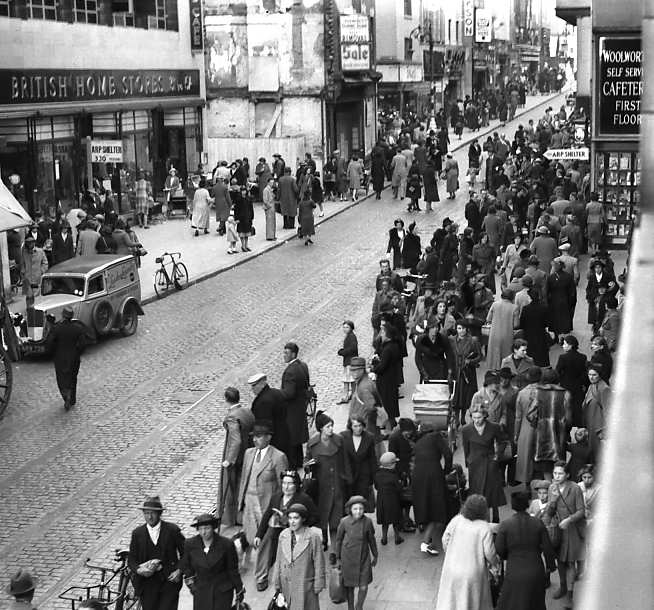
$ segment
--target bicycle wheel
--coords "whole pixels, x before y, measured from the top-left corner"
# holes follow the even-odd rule
[[[174,285],[177,290],[183,290],[187,286],[188,282],[188,272],[186,267],[183,263],[179,262],[173,267],[172,280]]]
[[[317,399],[312,397],[307,404],[306,410],[307,424],[309,429],[313,428],[315,421],[316,411]]]
[[[170,285],[168,278],[165,272],[161,269],[156,271],[154,279],[154,287],[157,297],[163,296],[167,291]]]
[[[136,595],[130,578],[127,573],[123,572],[121,575],[118,592],[119,596],[114,606],[115,610],[140,610],[142,606],[140,601]]]
[[[13,374],[10,360],[8,355],[0,345],[0,417],[1,419],[8,405],[11,393],[12,387]]]

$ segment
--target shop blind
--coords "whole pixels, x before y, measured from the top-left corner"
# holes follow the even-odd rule
[[[132,112],[132,111],[123,113],[122,126],[123,134],[138,132],[143,131],[148,131],[150,123],[149,118],[149,111],[141,110]]]
[[[25,119],[10,119],[0,121],[0,140],[4,140],[8,142],[27,142],[27,124]]]
[[[171,126],[184,126],[184,110],[181,108],[177,109],[173,109],[164,111],[164,126],[170,127]]]
[[[53,119],[53,131],[54,139],[66,139],[74,137],[74,120],[72,116],[55,116]]]
[[[116,134],[116,122],[113,114],[95,114],[92,116],[93,130],[93,134]]]

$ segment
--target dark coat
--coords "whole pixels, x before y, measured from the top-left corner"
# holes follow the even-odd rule
[[[240,234],[250,233],[252,229],[252,224],[254,217],[254,211],[252,203],[248,197],[244,197],[241,193],[234,192],[233,196],[232,196],[234,208],[234,218],[237,223],[237,232]]]
[[[399,383],[399,377],[398,373],[401,369],[402,360],[399,347],[397,343],[393,341],[386,341],[381,347],[380,359],[372,364],[372,371],[377,375],[376,384],[384,408],[389,417],[395,418],[399,417],[398,387]]]
[[[378,554],[373,523],[365,514],[362,518],[356,520],[351,516],[346,516],[340,521],[335,539],[334,550],[336,556],[341,562],[344,587],[351,587],[366,586],[372,582],[372,574],[371,555],[377,559]]]
[[[399,474],[403,476],[407,476],[411,474],[411,460],[413,459],[414,447],[414,443],[403,436],[401,429],[397,428],[390,434],[388,441],[388,450],[394,453],[399,460],[396,465],[396,469]]]
[[[290,175],[285,175],[278,179],[279,189],[279,194],[281,213],[286,216],[295,216],[297,213],[297,206],[299,190],[298,185],[294,177]]]
[[[605,269],[599,282],[593,270],[591,271],[586,288],[586,297],[588,304],[588,324],[600,323],[603,316],[598,315],[600,308],[598,303],[599,297],[599,288],[606,288],[605,295],[615,295],[619,287],[615,279],[614,275]],[[612,287],[608,285],[612,283]]]
[[[64,241],[60,232],[57,232],[52,239],[52,261],[54,265],[69,259],[73,257],[75,253],[74,241],[72,236],[69,231]]]
[[[306,415],[306,409],[310,380],[308,366],[302,361],[296,359],[289,363],[282,375],[281,391],[286,401],[286,419],[290,446],[296,446],[306,442],[309,437]]]
[[[401,490],[402,489],[398,472],[394,469],[392,470],[380,468],[375,475],[374,485],[377,492],[376,502],[377,518],[377,523],[381,525],[397,524],[399,525],[402,521]]]
[[[539,519],[532,517],[525,512],[519,512],[500,523],[495,540],[495,547],[499,556],[507,561],[504,581],[497,607],[498,610],[545,610],[545,571],[542,558],[544,555],[548,572],[555,570],[555,555],[545,526]]]
[[[426,334],[419,338],[416,343],[415,350],[415,361],[422,380],[440,380],[448,378],[448,372],[454,370],[454,364],[449,342],[441,333],[437,333],[434,341]]]
[[[570,332],[573,328],[573,317],[576,304],[576,287],[573,279],[571,275],[564,271],[558,271],[549,275],[547,282],[547,288],[548,294],[547,301],[551,315],[552,330],[558,334],[562,334]]]
[[[343,358],[343,367],[348,366],[351,362],[351,358],[358,356],[358,341],[356,335],[351,331],[344,337],[343,347],[338,350],[338,355]]]
[[[410,269],[414,269],[420,260],[421,254],[421,245],[419,236],[408,231],[403,243],[402,254],[402,264],[404,268]]]
[[[486,421],[483,434],[479,434],[472,423],[465,425],[462,429],[462,441],[466,464],[468,468],[469,486],[470,493],[484,495],[490,508],[506,505],[506,499],[502,487],[502,481],[498,463],[495,458],[495,443],[503,442],[503,436],[499,425]]]
[[[286,410],[287,412],[286,399],[282,391],[266,385],[260,393],[253,399],[251,410],[255,420],[271,422],[273,430],[273,435],[270,444],[286,454],[289,448],[289,435]]]
[[[367,512],[374,510],[374,495],[372,492],[372,487],[375,473],[377,469],[377,459],[375,451],[375,438],[371,433],[364,430],[358,450],[355,450],[353,442],[353,435],[351,431],[347,430],[340,433],[343,439],[346,459],[349,463],[349,468],[352,475],[352,480],[346,491],[346,495],[348,498],[359,494],[368,500]]]
[[[235,547],[232,541],[215,533],[213,543],[205,555],[203,542],[199,535],[192,537],[186,541],[180,567],[186,577],[195,577],[193,603],[194,610],[230,610],[232,598],[230,594],[228,605],[224,605],[227,595],[235,589],[239,592],[243,587],[238,568],[238,559]]]
[[[307,527],[315,526],[318,522],[318,510],[312,499],[305,493],[298,490],[291,498],[285,507],[282,504],[283,494],[281,491],[273,494],[269,504],[262,516],[260,524],[255,537],[262,539],[268,529],[270,520],[275,513],[273,509],[280,509],[284,515],[280,517],[280,527],[288,527],[287,511],[290,506],[296,503],[304,504],[308,514],[305,523]]]
[[[520,318],[520,327],[523,332],[524,338],[528,343],[527,352],[533,359],[536,365],[542,367],[550,367],[549,355],[550,338],[545,329],[550,326],[550,313],[547,307],[539,303],[533,302],[523,307]]]
[[[417,524],[440,523],[447,523],[448,518],[447,489],[445,475],[452,469],[452,454],[444,438],[438,431],[427,433],[415,443],[415,462],[412,481],[414,514]],[[444,458],[444,469],[440,464]]]
[[[131,577],[136,595],[141,595],[146,588],[159,588],[166,582],[169,575],[180,567],[180,560],[184,552],[185,538],[176,524],[168,522],[162,520],[157,547],[159,552],[155,555],[151,551],[153,546],[145,523],[132,531],[128,558],[128,564],[131,571]],[[151,576],[147,578],[137,574],[138,565],[156,557],[161,558],[162,569]],[[181,578],[176,588],[181,590]]]
[[[424,194],[424,198],[425,202],[436,202],[440,200],[439,197],[437,183],[437,173],[436,169],[432,163],[428,163],[425,167],[423,172]]]
[[[315,235],[315,230],[313,210],[316,208],[316,204],[310,199],[305,198],[304,200],[299,203],[298,214],[298,218],[300,226],[300,233],[302,237],[309,237]]]
[[[581,412],[581,406],[588,386],[587,371],[587,359],[585,355],[575,350],[571,350],[560,355],[555,368],[559,378],[559,382],[561,386],[570,392],[572,405],[573,417],[572,425],[579,426],[583,426],[583,418]]]
[[[454,336],[449,338],[450,346],[453,356],[456,385],[453,406],[454,410],[464,411],[468,409],[472,397],[478,388],[476,370],[481,359],[481,351],[479,342],[475,337],[467,336],[461,340]]]
[[[223,181],[219,181],[213,186],[212,193],[214,201],[216,220],[219,221],[225,222],[229,216],[232,203],[229,187]],[[261,188],[261,193],[264,191]]]
[[[337,434],[332,435],[329,445],[325,446],[320,439],[320,433],[316,433],[307,443],[307,460],[315,459],[316,463],[312,468],[314,476],[318,480],[319,494],[318,502],[319,522],[320,529],[336,529],[344,513],[345,493],[352,481],[349,461],[346,459],[343,438]]]
[[[385,167],[386,169],[384,148],[380,146],[376,146],[373,150],[372,154],[371,173],[373,189],[375,192],[379,192],[383,190],[385,177]]]
[[[474,201],[469,201],[465,207],[465,217],[467,221],[469,227],[471,227],[476,234],[480,233],[482,221],[481,213],[478,204]]]
[[[68,320],[64,319],[55,325],[47,337],[48,350],[52,353],[52,357],[56,370],[61,372],[72,371],[74,367],[79,366],[80,358],[86,346],[91,340],[91,331],[79,319]]]

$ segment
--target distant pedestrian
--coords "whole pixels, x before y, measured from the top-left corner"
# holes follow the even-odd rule
[[[314,243],[311,237],[315,236],[314,210],[317,204],[310,198],[310,193],[306,193],[299,205],[298,211],[299,233],[304,240],[304,245],[307,246]]]
[[[233,215],[231,213],[227,218],[225,226],[225,233],[227,241],[229,245],[228,250],[228,254],[233,254],[237,253],[236,247],[238,240],[237,226]]]
[[[193,229],[196,237],[199,235],[199,231],[203,230],[205,234],[209,234],[209,226],[210,222],[209,215],[209,209],[214,200],[209,194],[206,178],[203,175],[200,180],[198,189],[194,193],[192,205],[191,229]]]
[[[285,167],[283,176],[278,181],[279,194],[281,213],[284,219],[283,229],[293,229],[295,226],[295,219],[297,212],[299,189],[296,180],[291,174],[291,167]]]
[[[135,215],[141,228],[148,228],[149,201],[152,196],[152,185],[146,178],[145,172],[141,171],[139,173],[139,178],[135,185],[135,192],[136,200]],[[167,200],[170,196],[170,191],[166,193]],[[174,168],[170,170],[173,172]]]
[[[251,251],[248,245],[249,238],[253,231],[254,208],[245,186],[241,186],[239,191],[232,197],[234,205],[234,217],[237,223],[237,230],[241,245],[242,251],[247,252]]]
[[[345,320],[342,325],[344,336],[343,344],[342,348],[338,350],[338,355],[342,357],[344,373],[343,382],[344,383],[343,396],[337,404],[346,404],[350,402],[352,395],[352,391],[354,383],[350,369],[351,359],[358,356],[358,341],[354,331],[354,323],[350,320]]]
[[[457,161],[453,157],[452,153],[447,153],[447,158],[444,169],[446,176],[446,189],[448,193],[448,197],[453,200],[456,196],[456,192],[459,187],[459,169]]]
[[[64,407],[67,411],[76,404],[77,380],[81,362],[81,356],[87,343],[92,340],[91,331],[79,320],[73,319],[74,315],[73,309],[67,306],[62,309],[62,320],[56,324],[47,337],[48,350],[53,356],[58,388],[64,401]]]
[[[217,233],[220,235],[225,235],[225,223],[232,207],[232,203],[229,186],[226,180],[217,179],[212,190],[216,219],[218,223]]]
[[[29,572],[22,569],[18,569],[11,579],[9,584],[6,589],[7,594],[14,597],[14,601],[7,606],[7,610],[36,610],[36,606],[31,605],[35,590],[36,582]]]
[[[271,241],[276,240],[276,216],[274,186],[274,178],[270,177],[268,180],[266,185],[263,189],[262,194],[263,206],[265,215],[266,227],[266,240]]]
[[[363,164],[359,159],[357,154],[353,154],[347,168],[347,175],[349,184],[349,188],[352,200],[354,201],[358,200],[358,192],[361,187],[363,175]]]
[[[161,519],[164,508],[158,496],[147,497],[141,508],[145,523],[132,531],[128,559],[128,563],[131,573],[135,592],[139,597],[143,610],[177,610],[179,594],[182,584],[182,576],[180,562],[184,549],[185,539],[177,525]]]
[[[282,375],[281,391],[286,401],[286,418],[289,437],[289,447],[288,452],[289,464],[293,469],[303,465],[303,451],[302,446],[309,438],[306,414],[306,408],[309,395],[310,383],[310,378],[308,366],[298,358],[299,349],[296,343],[290,342],[284,346],[284,361],[288,364]]]

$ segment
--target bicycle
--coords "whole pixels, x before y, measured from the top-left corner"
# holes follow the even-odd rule
[[[310,384],[307,394],[306,414],[308,429],[312,428],[315,422],[316,413],[317,409],[317,395],[315,391],[315,384]]]
[[[92,598],[96,599],[105,607],[114,610],[141,610],[141,604],[134,591],[131,579],[131,572],[127,564],[128,550],[116,549],[114,561],[119,564],[115,567],[99,566],[91,564],[89,557],[85,562],[85,566],[90,569],[100,571],[100,583],[92,586],[71,586],[59,595],[59,599],[71,601],[71,610],[76,610],[76,603]],[[118,576],[117,588],[112,588],[112,584]],[[106,577],[109,572],[110,576]]]
[[[157,297],[161,298],[168,290],[172,285],[177,290],[182,290],[188,285],[188,272],[186,266],[181,261],[181,253],[177,252],[170,253],[164,252],[162,256],[156,258],[155,263],[160,264],[160,268],[155,272],[154,279],[154,287]],[[165,264],[172,264],[171,274],[169,274]],[[165,262],[166,257],[170,257],[170,263]]]

